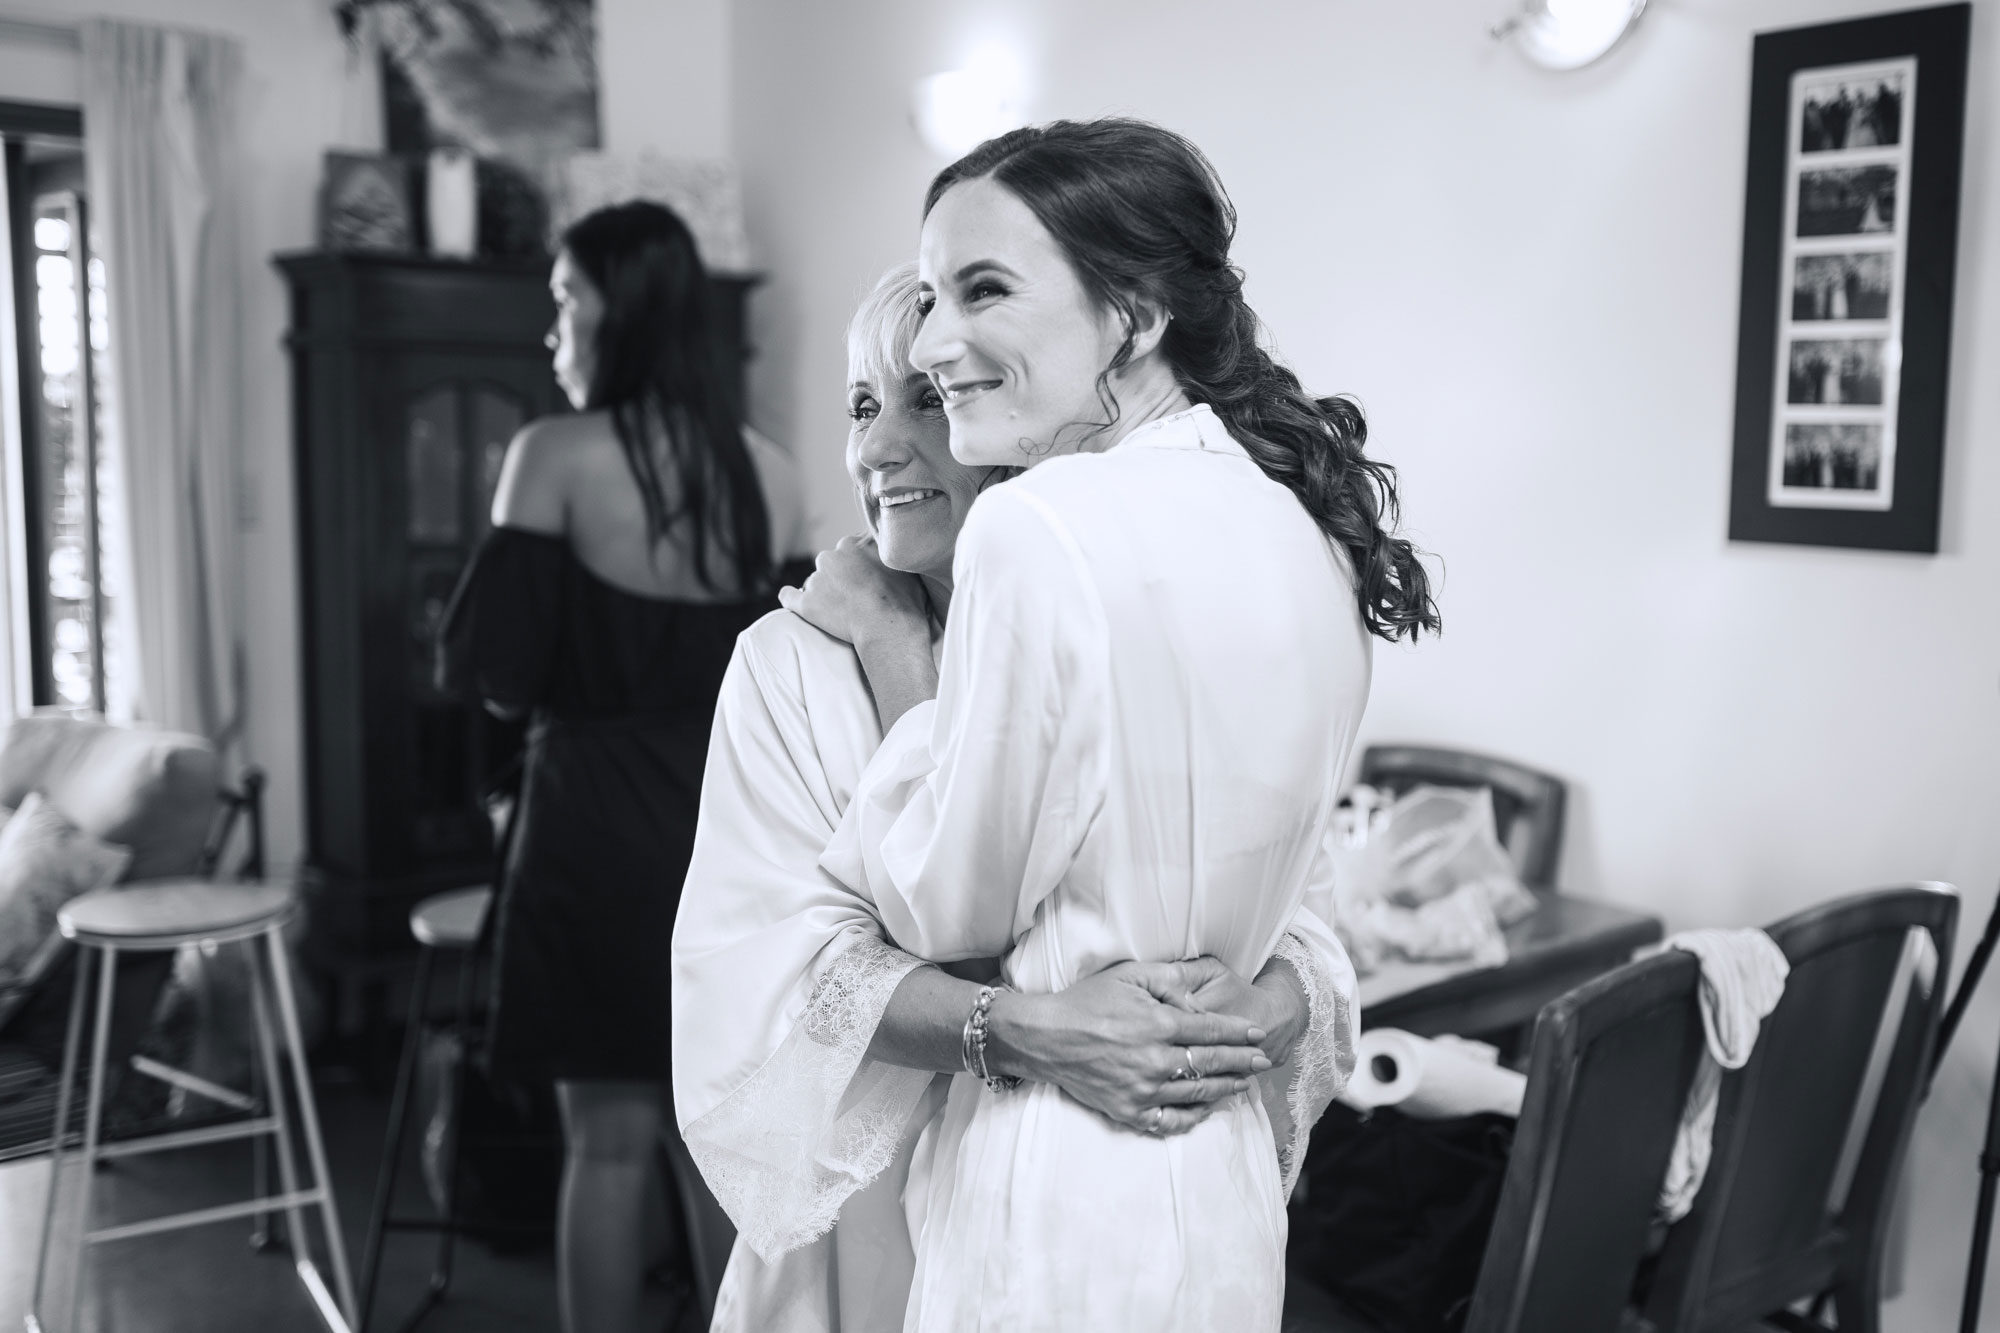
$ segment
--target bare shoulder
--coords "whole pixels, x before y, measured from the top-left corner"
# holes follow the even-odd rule
[[[509,443],[494,498],[491,520],[496,524],[555,534],[565,532],[568,502],[579,467],[588,465],[591,455],[607,441],[616,441],[602,412],[540,418],[523,427]]]

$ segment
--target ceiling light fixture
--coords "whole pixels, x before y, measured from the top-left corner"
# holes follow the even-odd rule
[[[1647,0],[1529,0],[1526,8],[1490,29],[1495,39],[1510,39],[1531,62],[1552,70],[1574,70],[1594,62],[1612,50],[1639,19]]]
[[[1023,80],[1018,63],[1003,52],[991,49],[981,51],[966,67],[934,74],[917,82],[912,92],[912,119],[922,139],[934,152],[954,160],[987,139],[1023,124]]]

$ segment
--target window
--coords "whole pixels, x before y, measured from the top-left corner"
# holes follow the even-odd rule
[[[91,254],[88,201],[79,136],[45,133],[5,135],[7,198],[19,387],[8,488],[22,497],[16,518],[26,529],[10,544],[26,573],[12,582],[25,604],[13,609],[11,630],[26,637],[28,649],[13,656],[28,671],[27,691],[33,703],[77,713],[116,712],[131,693],[122,686],[127,660],[119,634],[121,499],[115,451],[107,446],[113,410],[107,361],[108,319],[103,262]]]
[[[106,558],[111,532],[104,515],[115,511],[117,482],[113,451],[101,447],[108,382],[105,363],[107,336],[103,265],[86,253],[87,223],[82,196],[66,192],[35,199],[33,213],[34,285],[40,366],[41,464],[38,508],[45,568],[38,592],[48,632],[46,649],[49,689],[37,701],[80,711],[105,711],[107,677],[118,667],[118,644],[110,613],[117,590],[109,573],[118,563]]]

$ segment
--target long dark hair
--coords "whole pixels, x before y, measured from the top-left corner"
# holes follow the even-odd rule
[[[724,388],[726,370],[716,344],[707,276],[688,227],[670,210],[653,202],[635,201],[597,210],[566,228],[560,246],[602,295],[605,313],[597,331],[586,410],[607,410],[644,506],[649,541],[657,545],[677,523],[686,522],[696,579],[710,591],[762,592],[773,577],[769,515],[736,410]],[[709,567],[711,542],[726,556],[736,578],[728,590]],[[664,433],[665,468],[671,469],[673,486],[667,487],[655,434]]]
[[[1399,511],[1394,468],[1363,455],[1367,427],[1359,404],[1345,395],[1315,398],[1258,343],[1259,320],[1242,295],[1243,272],[1229,261],[1237,215],[1214,169],[1195,144],[1162,127],[1134,119],[1108,118],[1019,129],[989,140],[938,174],[926,195],[925,216],[954,184],[990,176],[1022,201],[1057,241],[1092,299],[1120,312],[1126,339],[1097,383],[1111,426],[1119,413],[1108,377],[1132,358],[1143,303],[1170,315],[1160,348],[1189,399],[1210,405],[1264,473],[1292,490],[1325,534],[1344,549],[1354,569],[1361,615],[1370,631],[1392,641],[1440,629],[1428,574],[1411,542],[1392,534]]]

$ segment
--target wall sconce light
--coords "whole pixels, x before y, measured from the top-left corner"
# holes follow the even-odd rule
[[[963,68],[935,74],[921,80],[912,89],[912,120],[922,140],[936,153],[954,160],[985,140],[1024,123],[1020,76],[1010,61],[988,54]]]
[[[1552,70],[1573,70],[1587,65],[1609,53],[1633,26],[1645,8],[1646,0],[1529,0],[1524,9],[1489,30],[1495,39],[1511,39],[1524,56],[1536,64]]]

